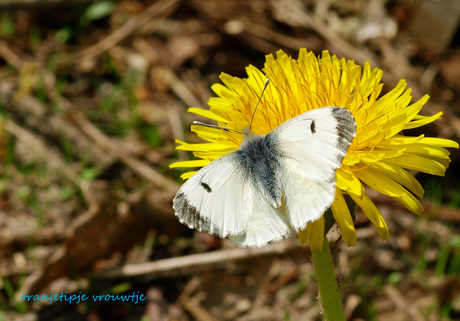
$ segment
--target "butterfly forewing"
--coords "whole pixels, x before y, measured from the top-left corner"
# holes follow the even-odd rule
[[[287,217],[292,227],[297,231],[303,229],[307,223],[318,219],[330,206],[334,200],[336,183],[336,171],[340,166],[350,144],[355,134],[355,122],[352,115],[347,109],[338,107],[325,107],[302,114],[283,123],[267,135],[273,142],[273,147],[279,149],[283,159],[283,167],[280,171],[286,178],[283,182],[284,203],[288,213]]]
[[[216,160],[204,167],[200,170],[188,180],[184,184],[178,192],[174,200],[173,205],[175,212],[181,222],[192,228],[222,237],[239,234],[243,233],[246,229],[249,216],[252,210],[253,192],[248,178],[240,164],[235,151]]]
[[[278,148],[283,156],[283,161],[288,165],[302,173],[308,178],[313,180],[324,181],[330,179],[341,165],[341,162],[355,134],[355,125],[354,120],[349,111],[344,108],[336,107],[324,107],[307,112],[291,119],[285,122],[276,128],[267,135],[271,140],[275,148]]]

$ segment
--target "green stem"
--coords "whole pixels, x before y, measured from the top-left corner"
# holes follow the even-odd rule
[[[335,276],[333,263],[327,239],[325,237],[322,250],[318,251],[312,250],[312,256],[316,277],[325,318],[326,321],[344,321],[346,320],[344,315],[342,303]]]

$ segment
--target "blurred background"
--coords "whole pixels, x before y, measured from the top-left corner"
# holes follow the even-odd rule
[[[180,171],[167,168],[170,163],[193,156],[175,151],[175,138],[192,142],[199,140],[188,130],[192,120],[204,120],[186,113],[187,107],[205,107],[212,94],[210,87],[222,72],[244,78],[249,63],[261,69],[266,55],[281,49],[296,58],[299,48],[305,47],[319,55],[325,48],[335,55],[383,69],[384,93],[392,89],[400,78],[406,79],[416,100],[427,93],[432,97],[421,112],[428,116],[443,110],[443,120],[407,134],[460,139],[460,2],[456,0],[323,0],[216,0],[102,1],[76,0],[0,0],[0,320],[322,320],[308,247],[289,240],[251,251],[236,249],[226,241],[187,229],[176,220],[170,203],[180,185]],[[460,320],[460,153],[453,149],[451,166],[444,178],[417,175],[425,189],[424,212],[419,218],[388,198],[369,192],[389,226],[392,240],[383,243],[360,209],[356,208],[357,247],[346,248],[334,229],[329,233],[348,320]],[[141,302],[88,301],[77,303],[21,300],[21,295],[63,293],[73,294],[143,294],[148,299]]]

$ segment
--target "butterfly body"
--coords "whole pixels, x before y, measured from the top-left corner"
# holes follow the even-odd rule
[[[242,165],[244,175],[250,179],[251,184],[255,187],[260,189],[264,194],[267,201],[274,207],[279,207],[281,204],[281,184],[279,175],[281,151],[272,145],[272,141],[268,135],[258,135],[250,133],[245,138],[241,146],[235,153],[235,161]]]
[[[217,159],[201,169],[184,184],[175,197],[173,206],[176,214],[181,222],[193,228],[223,237],[228,237],[237,245],[243,247],[259,247],[290,235],[292,231],[298,231],[306,227],[308,223],[318,219],[332,203],[335,197],[336,173],[355,134],[355,122],[350,112],[343,107],[325,107],[304,113],[283,123],[266,135],[258,135],[248,131],[239,149]]]

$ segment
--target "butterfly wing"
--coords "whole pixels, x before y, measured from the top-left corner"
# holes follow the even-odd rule
[[[266,135],[274,149],[281,155],[282,165],[280,172],[283,176],[282,183],[287,219],[292,227],[297,231],[303,229],[310,222],[319,218],[332,203],[335,195],[336,181],[336,171],[340,166],[350,144],[355,135],[356,124],[352,115],[347,109],[339,107],[324,107],[304,113],[287,121]]]
[[[253,206],[253,190],[250,181],[234,151],[217,159],[201,169],[184,183],[176,195],[173,202],[173,206],[176,215],[181,222],[192,228],[222,237],[230,235],[242,234],[246,229],[249,216]]]
[[[266,199],[261,190],[255,188],[255,198],[252,209],[245,232],[239,235],[231,236],[229,238],[233,243],[240,247],[261,247],[271,242],[280,240],[289,236],[291,232],[291,228],[280,208],[273,207]]]
[[[222,237],[230,236],[230,240],[240,247],[260,247],[272,241],[280,240],[290,234],[291,228],[278,208],[274,208],[267,200],[259,184],[249,177],[250,172],[240,157],[234,151],[216,160],[204,167],[183,184],[172,203],[175,213],[181,222],[192,228]]]
[[[253,156],[259,151],[262,156],[267,150],[279,161],[279,165],[262,166],[264,162],[258,161],[261,157],[247,157],[244,162],[239,151],[228,154],[214,161],[200,170],[183,185],[175,197],[173,207],[180,221],[190,227],[223,237],[229,236],[233,242],[242,247],[259,247],[288,236],[292,228],[298,231],[304,228],[308,222],[318,219],[331,204],[335,194],[336,181],[335,172],[341,165],[342,160],[355,134],[355,122],[349,111],[339,107],[325,107],[302,114],[282,124],[264,137],[265,144],[256,148],[242,147],[243,151]],[[283,191],[284,206],[275,206],[276,194],[272,189]],[[281,185],[271,186],[277,181],[276,176],[280,179]]]

